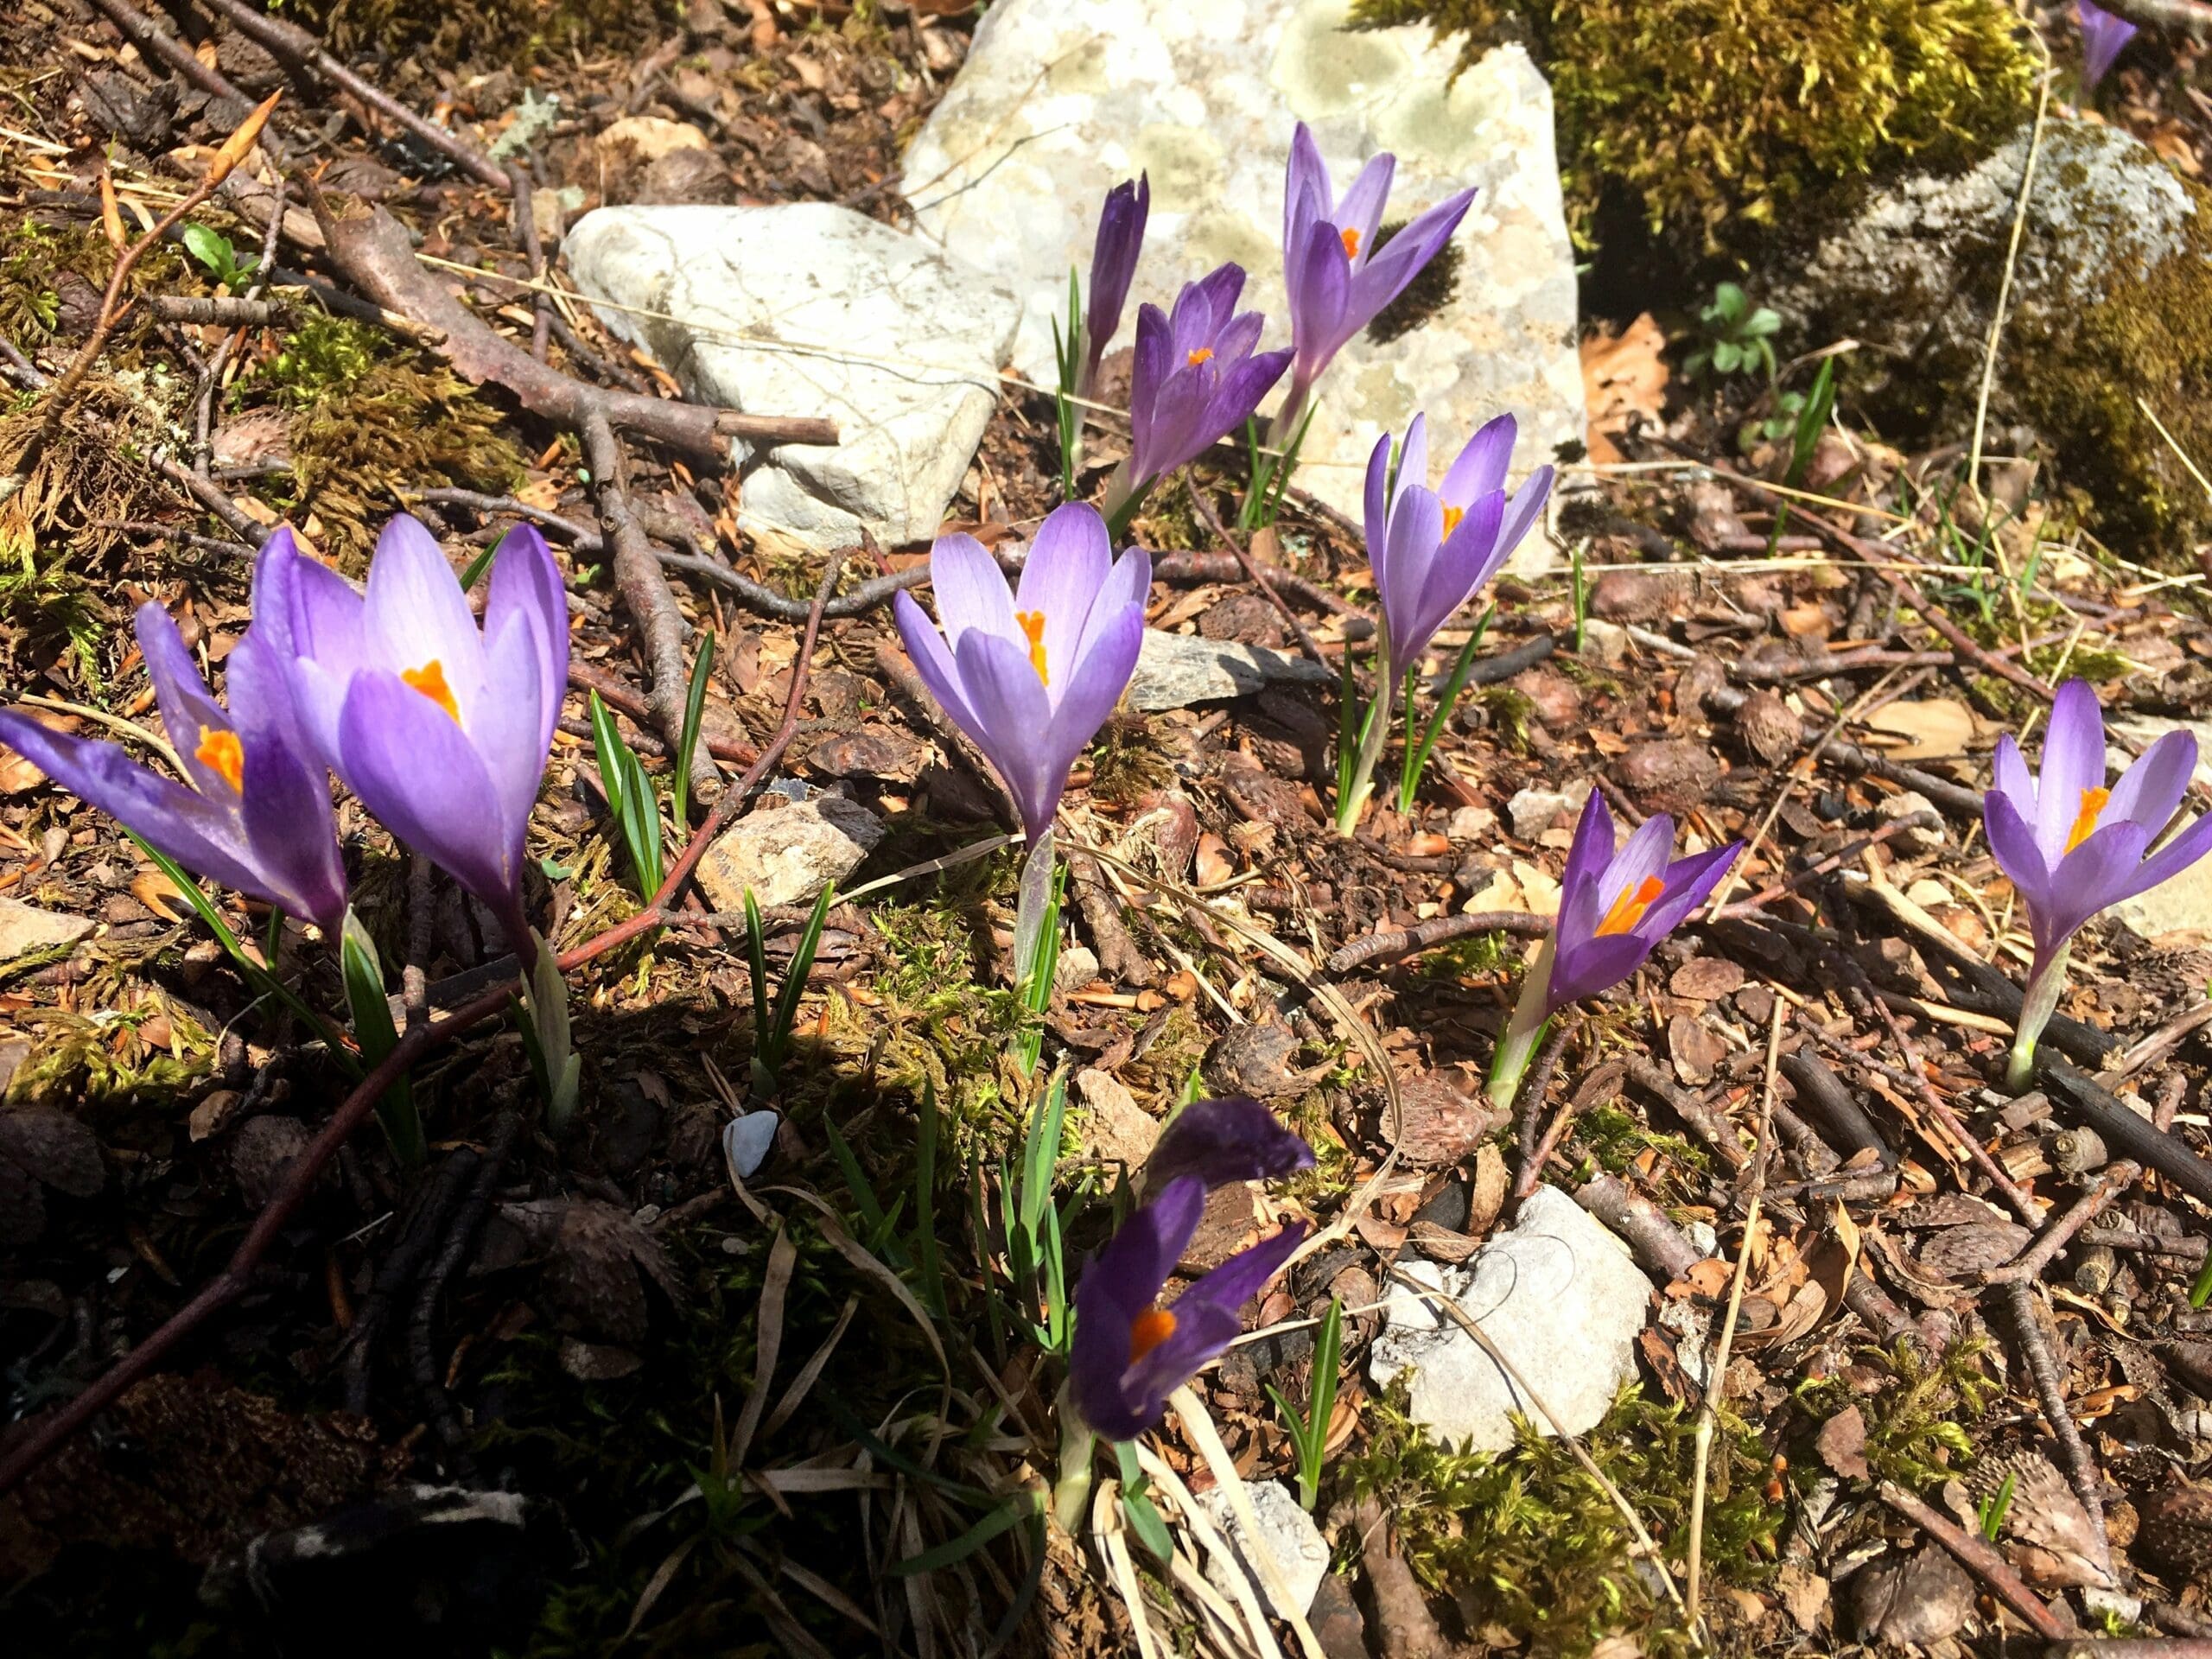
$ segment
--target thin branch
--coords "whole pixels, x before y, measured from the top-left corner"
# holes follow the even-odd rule
[[[2069,1613],[2055,1610],[2030,1589],[1991,1544],[1979,1535],[1967,1533],[1914,1494],[1886,1480],[1878,1484],[1877,1494],[1882,1502],[1923,1529],[1986,1585],[1999,1599],[2025,1620],[2036,1634],[2047,1642],[2063,1642],[2078,1634],[2078,1629]]]

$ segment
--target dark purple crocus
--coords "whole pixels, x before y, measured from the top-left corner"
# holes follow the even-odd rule
[[[1452,236],[1477,193],[1469,188],[1412,219],[1378,251],[1376,245],[1395,170],[1395,156],[1385,151],[1370,158],[1339,202],[1333,195],[1327,168],[1309,128],[1301,121],[1295,130],[1287,169],[1284,243],[1285,274],[1295,354],[1291,388],[1273,429],[1278,439],[1288,438],[1313,386],[1339,350],[1406,289]]]
[[[254,575],[254,613],[287,665],[304,740],[397,839],[443,868],[497,916],[519,956],[534,954],[521,897],[524,838],[566,685],[569,650],[566,600],[558,570],[541,537],[525,525],[509,531],[495,553],[480,629],[453,569],[429,531],[404,514],[389,521],[379,537],[363,597],[331,570],[302,556],[283,531],[264,545]]]
[[[1141,645],[1150,573],[1149,554],[1133,547],[1115,560],[1105,523],[1088,504],[1070,502],[1048,515],[1035,534],[1016,592],[1011,593],[988,553],[971,536],[941,535],[931,547],[931,572],[939,621],[934,625],[912,596],[901,592],[893,602],[897,626],[916,670],[948,716],[985,753],[1017,804],[1033,845],[1048,830],[1074,762],[1111,713],[1132,677]]]
[[[2177,730],[2160,737],[2107,788],[2104,729],[2098,702],[2089,684],[2077,678],[2064,683],[2056,694],[2044,741],[2041,778],[2031,776],[2012,734],[2000,736],[1994,758],[1993,786],[1984,798],[1985,829],[1992,853],[2027,912],[2034,953],[2006,1077],[2012,1088],[2024,1089],[2031,1078],[2035,1045],[2063,990],[2071,938],[2101,911],[2172,878],[2212,849],[2212,815],[2199,817],[2154,853],[2148,851],[2182,804],[2196,761],[2195,736]]]
[[[226,658],[229,709],[214,702],[168,613],[150,601],[137,613],[137,633],[156,694],[163,726],[190,785],[175,782],[131,761],[118,745],[59,734],[18,712],[0,713],[0,738],[76,795],[111,815],[181,866],[317,924],[334,938],[345,915],[346,887],[326,774],[294,741],[288,682],[280,658],[259,628],[249,628]]]
[[[1093,394],[1102,359],[1118,327],[1145,234],[1149,207],[1148,175],[1141,174],[1136,181],[1126,181],[1110,189],[1105,198],[1094,247],[1085,326],[1087,351],[1079,393],[1086,397]]]
[[[1558,1011],[1621,982],[1709,895],[1744,848],[1740,842],[1670,862],[1675,825],[1663,812],[1649,818],[1616,853],[1611,817],[1600,791],[1592,788],[1578,824],[1562,875],[1559,917],[1531,969],[1494,1061],[1489,1089],[1499,1106],[1510,1105],[1547,1025]]]
[[[1259,311],[1236,312],[1246,276],[1241,266],[1227,263],[1181,290],[1171,315],[1149,304],[1140,307],[1132,372],[1130,452],[1109,483],[1105,512],[1118,528],[1158,479],[1195,459],[1220,439],[1242,427],[1292,359],[1289,349],[1255,353],[1265,319]]]
[[[2082,41],[2083,58],[2082,84],[2085,91],[2094,91],[2128,43],[2139,32],[2138,26],[2101,8],[2089,0],[2076,0],[2075,10]]]
[[[1157,1423],[1172,1393],[1229,1347],[1243,1328],[1240,1311],[1281,1269],[1306,1234],[1305,1224],[1294,1223],[1197,1279],[1170,1306],[1158,1300],[1196,1230],[1209,1191],[1230,1183],[1278,1178],[1313,1165],[1313,1149],[1255,1099],[1230,1097],[1192,1103],[1166,1127],[1147,1165],[1150,1195],[1084,1272],[1075,1295],[1076,1320],[1070,1355],[1069,1394],[1085,1424],[1114,1441],[1129,1440]]]

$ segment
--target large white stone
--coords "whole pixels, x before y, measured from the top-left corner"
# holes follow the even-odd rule
[[[1408,1262],[1406,1272],[1451,1296],[1503,1352],[1571,1434],[1584,1432],[1601,1420],[1634,1368],[1634,1344],[1645,1319],[1650,1287],[1620,1242],[1560,1190],[1545,1185],[1523,1202],[1515,1227],[1484,1244],[1459,1268]],[[1410,1366],[1410,1410],[1434,1440],[1454,1446],[1470,1440],[1476,1450],[1503,1451],[1514,1440],[1509,1413],[1526,1415],[1547,1436],[1553,1424],[1463,1328],[1421,1297],[1402,1287],[1394,1289],[1370,1357],[1370,1372],[1378,1388]]]
[[[832,205],[807,203],[760,207],[632,206],[598,209],[570,231],[563,247],[571,274],[586,295],[632,309],[600,308],[601,320],[617,334],[646,346],[700,399],[751,413],[829,416],[841,428],[837,446],[732,447],[743,479],[737,521],[748,532],[781,535],[821,550],[852,543],[862,526],[888,545],[933,537],[988,421],[1020,309],[1013,293],[983,271],[948,260],[933,243]]]
[[[1576,335],[1576,282],[1557,176],[1549,88],[1519,47],[1499,48],[1454,82],[1455,47],[1433,43],[1425,27],[1345,33],[1348,0],[996,0],[978,27],[966,64],[908,153],[901,184],[921,231],[1019,291],[1025,308],[1012,359],[1021,373],[1044,385],[1053,379],[1052,319],[1065,315],[1070,265],[1087,270],[1102,198],[1112,183],[1145,171],[1152,187],[1149,230],[1118,345],[1128,344],[1139,300],[1168,305],[1181,285],[1226,259],[1247,269],[1246,302],[1269,314],[1268,346],[1288,344],[1281,254],[1284,162],[1296,121],[1311,124],[1340,193],[1367,156],[1387,149],[1399,158],[1386,224],[1400,221],[1471,184],[1480,191],[1454,242],[1461,254],[1453,295],[1418,328],[1389,344],[1355,339],[1324,378],[1299,481],[1341,509],[1357,512],[1364,465],[1379,434],[1426,409],[1440,467],[1484,419],[1510,410],[1522,422],[1518,471],[1551,459],[1554,445],[1583,438],[1586,418]]]
[[[1302,1616],[1310,1607],[1329,1569],[1331,1549],[1312,1516],[1301,1507],[1289,1487],[1276,1480],[1249,1480],[1242,1483],[1265,1545],[1286,1588],[1297,1603],[1295,1611]],[[1253,1561],[1244,1528],[1224,1488],[1214,1488],[1198,1499],[1236,1559],[1235,1569],[1243,1572],[1252,1593],[1263,1607],[1274,1605],[1278,1616],[1288,1616],[1266,1591],[1264,1576]],[[1211,1555],[1205,1568],[1209,1580],[1224,1598],[1236,1598],[1230,1564]]]

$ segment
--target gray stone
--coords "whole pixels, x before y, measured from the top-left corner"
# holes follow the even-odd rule
[[[741,1179],[748,1179],[761,1167],[772,1148],[781,1115],[772,1109],[759,1108],[732,1119],[722,1128],[721,1141],[726,1158]]]
[[[92,931],[94,924],[87,918],[46,911],[10,898],[0,897],[0,962],[8,962],[36,950],[72,944]]]
[[[1126,1087],[1109,1074],[1092,1068],[1075,1074],[1076,1093],[1090,1115],[1082,1132],[1085,1154],[1103,1162],[1122,1164],[1133,1173],[1142,1167],[1160,1137],[1163,1125],[1142,1108]]]
[[[1507,804],[1507,811],[1516,836],[1524,841],[1534,841],[1542,833],[1564,821],[1570,822],[1582,810],[1592,786],[1586,779],[1562,791],[1529,787],[1518,791]]]
[[[1077,944],[1066,947],[1058,954],[1054,970],[1054,989],[1063,995],[1084,989],[1097,980],[1101,973],[1101,964],[1095,952],[1086,946]]]
[[[1523,1202],[1515,1227],[1484,1244],[1461,1268],[1412,1262],[1406,1271],[1453,1299],[1506,1357],[1569,1433],[1580,1433],[1599,1422],[1634,1369],[1634,1344],[1645,1319],[1650,1287],[1619,1241],[1560,1190],[1544,1185]],[[1370,1373],[1377,1388],[1410,1369],[1410,1413],[1440,1443],[1491,1452],[1504,1449],[1514,1440],[1510,1413],[1525,1415],[1543,1435],[1554,1433],[1553,1423],[1463,1328],[1402,1286],[1393,1292],[1370,1356]]]
[[[1399,160],[1386,223],[1399,222],[1471,184],[1480,192],[1453,242],[1459,254],[1451,293],[1418,327],[1385,344],[1363,335],[1349,344],[1319,385],[1319,410],[1304,448],[1300,483],[1340,509],[1357,512],[1365,463],[1377,437],[1425,408],[1440,465],[1486,419],[1509,410],[1521,421],[1520,469],[1532,468],[1586,429],[1573,257],[1563,220],[1548,86],[1519,46],[1500,47],[1455,79],[1456,46],[1421,27],[1345,33],[1350,0],[996,0],[978,27],[966,64],[909,152],[900,185],[921,231],[1020,292],[1025,309],[1012,360],[1021,374],[1046,385],[1053,380],[1052,319],[1065,316],[1069,268],[1088,268],[1100,204],[1109,187],[1142,170],[1151,180],[1151,223],[1118,346],[1130,340],[1137,301],[1168,305],[1181,286],[1226,259],[1247,270],[1246,302],[1269,314],[1268,346],[1287,343],[1281,248],[1284,162],[1297,120],[1309,123],[1340,193],[1369,156],[1389,149]]]
[[[1935,819],[1931,824],[1900,831],[1891,838],[1892,844],[1902,855],[1916,856],[1934,852],[1946,842],[1947,830],[1934,804],[1918,791],[1903,791],[1879,798],[1875,815],[1886,823],[1928,812]]]
[[[760,906],[811,903],[830,882],[843,882],[884,837],[882,824],[866,809],[839,796],[823,795],[803,804],[750,814],[722,834],[701,858],[697,878],[718,912],[741,911],[748,887]]]
[[[1129,707],[1138,712],[1154,713],[1252,694],[1275,682],[1319,683],[1333,677],[1319,664],[1263,647],[1147,629],[1139,660],[1126,696]]]
[[[932,537],[961,482],[996,400],[999,371],[1019,317],[1016,298],[985,273],[947,259],[931,242],[827,203],[758,207],[671,206],[603,208],[583,217],[563,245],[570,272],[587,296],[609,302],[598,314],[614,334],[648,347],[700,399],[753,413],[831,417],[841,428],[836,447],[732,445],[743,479],[737,521],[747,531],[782,536],[819,550],[853,543],[861,528],[893,545]]]
[[[1625,661],[1630,639],[1629,630],[1624,626],[1592,616],[1586,618],[1582,626],[1583,638],[1578,654],[1583,659],[1607,670],[1619,669]]]
[[[1286,1588],[1297,1601],[1296,1612],[1301,1616],[1310,1608],[1330,1566],[1330,1549],[1318,1526],[1288,1487],[1278,1481],[1243,1481],[1243,1485],[1266,1548]],[[1217,1488],[1200,1496],[1198,1500],[1234,1555],[1255,1599],[1283,1618],[1288,1615],[1267,1593],[1264,1579],[1251,1560],[1244,1527],[1224,1489]],[[1224,1597],[1234,1602],[1236,1595],[1229,1564],[1210,1555],[1205,1568],[1208,1580]]]

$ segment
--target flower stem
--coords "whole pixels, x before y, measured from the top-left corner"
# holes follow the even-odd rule
[[[2065,983],[2065,973],[2070,952],[2070,939],[2046,960],[2039,955],[2030,973],[2005,1073],[2005,1086],[2016,1094],[2024,1092],[2031,1085],[2036,1043],[2051,1016]]]
[[[1128,533],[1128,526],[1155,480],[1147,480],[1140,484],[1132,480],[1126,457],[1109,478],[1102,505],[1102,513],[1107,521],[1109,539],[1115,545],[1120,545]]]
[[[1062,1529],[1073,1537],[1082,1525],[1092,1484],[1093,1452],[1096,1436],[1076,1410],[1069,1390],[1063,1386],[1056,1406],[1061,1428],[1058,1476],[1053,1491],[1054,1515]]]
[[[1548,1023],[1548,984],[1554,956],[1554,940],[1548,935],[1524,979],[1521,995],[1498,1045],[1486,1087],[1492,1102],[1502,1110],[1510,1110],[1529,1065],[1540,1046]]]
[[[1374,772],[1389,734],[1394,679],[1387,636],[1379,633],[1374,664],[1375,700],[1367,710],[1361,729],[1357,750],[1348,771],[1339,766],[1340,781],[1335,824],[1339,837],[1351,840],[1374,787]],[[1348,691],[1352,681],[1348,669],[1345,682]]]

